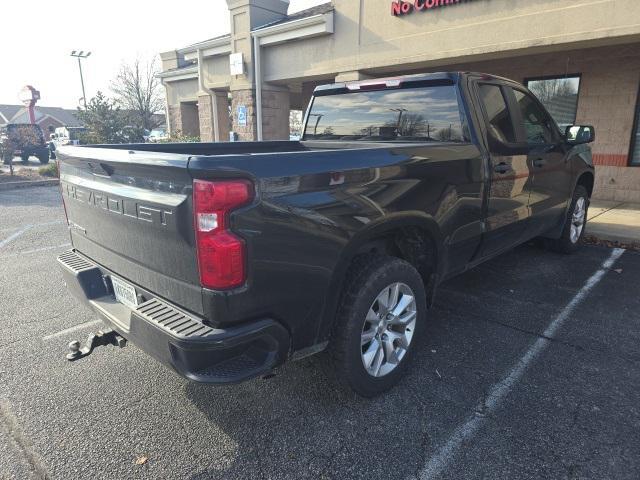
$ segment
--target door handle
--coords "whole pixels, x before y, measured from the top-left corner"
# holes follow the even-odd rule
[[[504,162],[498,163],[500,164],[495,165],[494,170],[497,173],[504,174],[510,171],[511,167],[506,163]]]
[[[539,158],[533,161],[534,168],[535,167],[540,168],[546,165],[547,161],[543,158]]]

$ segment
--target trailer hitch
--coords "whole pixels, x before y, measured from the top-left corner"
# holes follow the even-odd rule
[[[121,336],[115,331],[111,329],[105,329],[92,334],[88,336],[85,346],[81,349],[79,340],[73,341],[68,344],[69,352],[66,356],[67,360],[74,361],[87,356],[92,353],[94,349],[100,346],[113,345],[122,348],[126,346],[126,339]]]

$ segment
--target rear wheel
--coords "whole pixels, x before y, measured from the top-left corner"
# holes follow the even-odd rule
[[[22,155],[21,157],[21,161],[23,164],[27,164],[29,160],[29,156],[27,155]]]
[[[587,216],[589,204],[589,194],[584,186],[578,185],[575,189],[565,222],[562,233],[559,239],[553,241],[552,245],[555,250],[564,253],[572,253],[578,249],[580,241],[584,235],[587,220]]]
[[[366,397],[373,397],[395,386],[405,373],[425,324],[426,310],[426,295],[421,276],[412,265],[398,258],[376,255],[361,258],[350,271],[347,287],[338,312],[331,342],[330,353],[335,373],[341,384]]]

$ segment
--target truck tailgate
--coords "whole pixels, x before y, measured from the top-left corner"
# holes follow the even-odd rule
[[[189,156],[172,154],[82,147],[64,147],[59,149],[61,189],[70,227],[72,243],[75,249],[120,277],[199,314],[203,314],[202,297],[197,265],[192,214],[192,180],[188,172]]]

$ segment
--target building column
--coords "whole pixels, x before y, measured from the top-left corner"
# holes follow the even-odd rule
[[[271,89],[265,85],[262,94],[262,116],[263,140],[288,140],[290,133],[289,123],[290,109],[290,92],[285,89]],[[257,118],[255,89],[239,90],[232,92],[232,105],[233,131],[237,133],[240,141],[252,141],[257,140]],[[246,121],[241,126],[239,118],[240,107],[246,107]]]
[[[244,68],[243,74],[232,76],[231,81],[233,131],[238,134],[239,140],[246,141],[252,141],[257,139],[257,119],[254,68],[254,52],[251,34],[252,29],[286,18],[289,2],[288,0],[227,0],[230,14],[232,52],[243,56]],[[241,123],[238,118],[239,106],[246,114]],[[283,135],[281,131],[269,133],[279,137]],[[263,139],[269,139],[263,132]],[[287,113],[287,126],[288,124],[288,111]]]
[[[184,136],[196,137],[200,136],[198,105],[198,102],[181,102],[179,107],[180,111],[180,124],[178,130]]]
[[[257,139],[257,130],[255,91],[254,89],[245,89],[241,90],[236,90],[232,91],[232,128],[233,132],[237,133],[239,141],[253,141]],[[246,112],[246,116],[240,119],[240,111]]]
[[[208,93],[204,92],[200,92],[198,96],[198,110],[199,122],[200,142],[211,142],[215,141],[214,131],[213,104],[212,96]]]
[[[279,89],[275,90],[263,89],[262,94],[262,108],[263,140],[289,140],[290,136],[290,94],[288,90]]]
[[[214,139],[216,141],[224,142],[229,140],[230,124],[228,94],[226,90],[220,91],[213,91],[211,97],[213,102],[212,107],[213,117]]]
[[[174,135],[177,133],[182,131],[182,127],[181,110],[180,105],[173,105],[167,104],[168,120],[167,128],[170,135]]]

